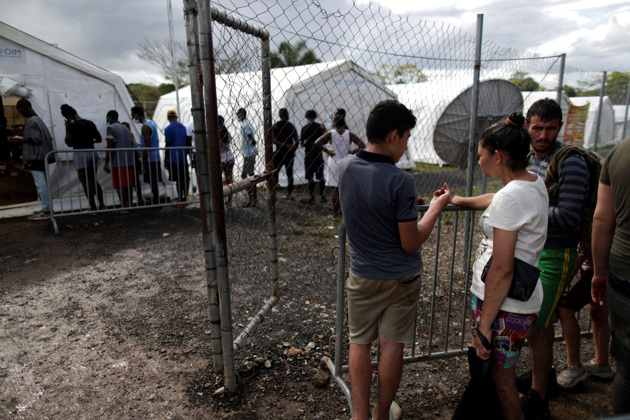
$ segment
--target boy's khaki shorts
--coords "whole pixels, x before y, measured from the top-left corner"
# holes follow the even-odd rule
[[[420,273],[400,279],[382,280],[367,279],[359,277],[350,272],[346,284],[348,299],[348,311],[350,338],[350,343],[361,344],[369,344],[381,335],[392,342],[401,343],[410,343],[414,340],[417,306],[420,293],[421,279]]]

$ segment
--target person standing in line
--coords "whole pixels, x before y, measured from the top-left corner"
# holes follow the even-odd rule
[[[224,176],[226,185],[229,185],[233,183],[233,179],[234,157],[231,148],[232,138],[225,125],[224,117],[219,115],[218,117],[219,137],[219,141],[221,160],[221,166]],[[226,199],[225,205],[229,208],[232,207],[232,195],[230,194]]]
[[[128,150],[122,151],[114,149],[133,147],[129,130],[118,122],[118,112],[114,110],[110,110],[106,116],[107,123],[106,138],[108,148],[106,155],[104,169],[108,173],[112,172],[112,178],[113,188],[116,189],[123,209],[129,207],[133,204],[133,197],[131,191],[135,184],[135,174],[133,169],[134,163],[134,150]],[[126,213],[126,210],[122,210],[121,213]],[[111,171],[110,168],[110,160],[111,162]]]
[[[284,165],[288,181],[287,193],[284,199],[293,200],[294,183],[293,168],[295,154],[295,150],[298,145],[298,140],[297,131],[294,125],[289,122],[289,114],[287,108],[282,108],[279,112],[280,120],[275,123],[272,127],[272,134],[273,140],[276,150],[273,156],[274,164],[274,172],[276,189],[278,185],[279,175],[280,170]]]
[[[92,121],[81,118],[75,109],[64,103],[61,107],[61,113],[65,119],[66,131],[65,144],[76,150],[87,149],[94,149],[94,144],[102,142],[102,137],[95,125]],[[95,195],[99,203],[98,210],[102,210],[106,209],[102,188],[97,181],[98,155],[96,152],[88,151],[74,152],[74,164],[76,169],[85,194],[89,201],[91,211],[97,211]]]
[[[236,113],[237,119],[241,123],[242,137],[242,151],[244,159],[242,174],[241,175],[243,179],[254,175],[255,171],[256,156],[257,154],[255,135],[254,130],[247,118],[247,114],[245,108],[239,108]],[[242,203],[242,207],[255,207],[257,203],[257,193],[256,186],[253,186],[248,189],[248,200]]]
[[[309,199],[299,201],[310,204],[315,204],[315,179],[317,179],[319,185],[320,199],[322,203],[326,201],[325,190],[326,185],[324,178],[324,162],[321,150],[315,147],[315,141],[326,133],[322,124],[315,121],[317,117],[317,113],[313,110],[308,110],[305,115],[308,122],[301,130],[300,140],[300,144],[305,150],[305,159],[304,163],[305,171],[305,177],[308,183]]]
[[[613,384],[613,405],[615,414],[619,416],[630,414],[630,263],[628,257],[630,253],[630,184],[628,180],[630,173],[630,138],[625,138],[607,156],[602,169],[599,183],[597,204],[594,215],[592,235],[592,250],[594,265],[594,274],[592,282],[592,300],[600,306],[608,306],[610,314],[612,341],[611,353],[617,363],[617,370]]]
[[[593,303],[591,295],[591,284],[594,272],[591,253],[587,256],[579,256],[578,262],[580,266],[573,270],[579,272],[579,279],[561,299],[558,305],[558,316],[560,320],[567,352],[566,368],[557,375],[557,382],[560,387],[567,389],[573,388],[591,375],[603,379],[611,379],[615,375],[609,363],[609,336],[610,332],[608,307]],[[581,341],[579,325],[575,314],[585,306],[587,306],[591,317],[593,338],[595,354],[593,359],[583,364],[580,361],[580,355]]]
[[[197,169],[196,152],[196,145],[194,139],[194,121],[191,121],[186,127],[186,133],[187,145],[192,147],[190,157],[191,173],[193,177],[193,183],[192,192],[194,195],[197,191],[198,179]]]
[[[134,173],[134,185],[136,192],[138,206],[147,204],[143,197],[142,182],[140,175],[142,174],[142,168],[141,151],[134,151],[134,163],[133,167]],[[126,127],[129,132],[132,147],[138,148],[139,146],[136,141],[130,125],[128,122],[120,122],[125,127]]]
[[[583,157],[576,153],[572,153],[563,160],[559,170],[558,185],[558,193],[549,202],[549,215],[547,239],[540,260],[539,267],[542,271],[540,277],[544,291],[544,300],[533,329],[529,337],[532,377],[531,388],[522,390],[524,395],[521,401],[525,419],[545,419],[550,417],[547,390],[552,369],[554,328],[553,324],[557,306],[575,265],[577,257],[577,249],[580,238],[582,206],[589,194],[589,170]],[[527,111],[526,126],[531,138],[531,145],[534,151],[530,155],[528,170],[544,179],[552,157],[565,145],[556,139],[563,124],[561,107],[552,99],[541,99],[533,104]]]
[[[347,280],[349,337],[350,341],[349,368],[354,420],[368,420],[372,374],[370,349],[373,341],[379,339],[381,351],[378,368],[378,396],[372,419],[379,420],[388,419],[390,410],[395,413],[400,410],[394,400],[402,374],[404,344],[414,340],[416,314],[420,292],[422,261],[419,248],[430,235],[440,212],[452,200],[447,184],[435,193],[427,211],[418,223],[418,200],[414,177],[395,166],[406,149],[410,131],[416,125],[416,118],[410,110],[396,101],[378,102],[369,114],[366,125],[368,147],[340,161],[339,182],[340,199],[349,238],[351,259],[350,272]],[[337,118],[337,127],[342,127]]]
[[[149,183],[151,187],[153,204],[158,204],[160,200],[159,188],[159,184],[162,180],[159,150],[144,150],[142,157],[144,182]],[[131,107],[131,114],[134,121],[142,124],[141,133],[141,147],[146,148],[159,148],[159,143],[158,130],[156,124],[152,121],[147,119],[143,108],[138,106]]]
[[[475,197],[453,197],[452,204],[485,210],[478,221],[483,237],[478,249],[473,267],[471,307],[473,316],[473,335],[471,347],[475,348],[477,356],[484,360],[492,359],[491,373],[505,419],[524,419],[515,380],[515,372],[521,349],[532,328],[543,301],[543,290],[540,279],[534,272],[536,284],[532,294],[525,301],[508,296],[515,277],[515,258],[535,269],[538,265],[547,234],[549,200],[543,179],[527,171],[530,137],[524,126],[525,119],[521,113],[511,113],[508,118],[489,127],[482,134],[478,145],[479,165],[487,178],[498,177],[504,187],[494,194],[486,194]],[[489,263],[486,278],[481,278]]]
[[[169,180],[175,182],[177,187],[178,201],[184,203],[187,201],[188,190],[190,178],[187,158],[188,150],[184,149],[168,150],[169,158]],[[165,140],[166,147],[187,147],[187,142],[186,129],[184,125],[178,122],[177,112],[174,110],[167,111],[167,117],[170,123],[164,130]],[[175,207],[184,207],[186,204],[179,204]]]
[[[53,150],[53,139],[48,129],[43,121],[34,111],[30,102],[26,99],[20,99],[16,105],[17,110],[27,119],[22,138],[13,138],[12,141],[23,146],[22,156],[24,168],[31,171],[37,191],[42,202],[40,211],[28,217],[29,220],[42,220],[49,219],[51,210],[50,203],[50,199],[46,175],[46,165],[45,158],[48,153]]]
[[[346,111],[340,108],[335,111],[333,118],[333,130],[331,130],[316,140],[315,145],[319,150],[325,152],[329,157],[326,175],[326,184],[333,187],[332,198],[332,207],[331,214],[327,215],[330,220],[337,221],[340,207],[338,183],[340,164],[344,157],[348,155],[357,153],[360,149],[364,149],[365,145],[361,139],[356,135],[348,130],[345,119]],[[330,148],[324,146],[330,142]]]

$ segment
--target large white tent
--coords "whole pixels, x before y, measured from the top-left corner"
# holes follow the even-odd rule
[[[581,106],[590,104],[584,135],[584,139],[583,148],[592,149],[597,141],[597,147],[603,147],[610,146],[615,144],[615,121],[612,103],[608,96],[603,97],[602,108],[599,132],[599,138],[597,139],[597,120],[599,110],[600,96],[594,97],[572,97],[571,101],[574,105]]]
[[[396,93],[400,101],[412,110],[417,118],[417,126],[412,130],[409,142],[409,150],[414,161],[441,165],[448,164],[464,167],[467,163],[472,95],[472,84],[470,80],[440,80],[409,84],[387,85],[387,87]],[[519,88],[508,80],[492,79],[479,82],[479,97],[477,113],[476,130],[479,134],[489,125],[505,117],[512,111],[522,110],[522,97]]]
[[[311,108],[317,112],[318,118],[329,130],[332,126],[331,117],[336,108],[344,108],[347,112],[346,122],[350,129],[367,143],[365,136],[365,124],[370,110],[377,102],[387,99],[396,99],[396,95],[382,84],[380,80],[351,61],[336,61],[303,66],[271,69],[272,110],[273,119],[277,121],[279,108],[288,108],[290,120],[298,130],[307,123],[303,115]],[[262,170],[263,164],[262,153],[263,125],[262,102],[262,86],[261,71],[235,74],[220,74],[216,76],[218,107],[219,114],[225,117],[226,126],[234,139],[232,148],[236,158],[235,174],[240,174],[241,157],[240,126],[235,116],[236,110],[242,107],[247,110],[247,117],[255,130],[259,148],[257,163],[257,171]],[[175,91],[161,96],[154,114],[154,120],[162,132],[168,124],[166,116],[168,110],[177,108]],[[180,122],[186,125],[192,120],[191,109],[190,86],[179,89]],[[304,182],[303,149],[297,151],[294,166],[295,184]],[[413,161],[404,155],[398,166],[408,168],[413,167]],[[280,178],[280,185],[287,185],[283,168]]]
[[[47,125],[54,138],[54,145],[57,150],[68,149],[64,142],[65,134],[64,120],[60,113],[60,105],[68,104],[75,108],[81,117],[93,121],[104,138],[106,129],[105,115],[110,110],[117,110],[120,121],[131,121],[130,110],[133,104],[122,78],[117,75],[83,60],[55,46],[23,32],[0,21],[0,88],[4,97],[17,96],[27,98],[32,104],[34,109]],[[59,156],[53,168],[50,185],[53,198],[61,191],[78,189],[78,181],[72,162],[65,159],[72,159],[72,154]],[[106,191],[106,197],[116,197],[111,192],[111,176],[100,168],[99,173],[99,182]],[[139,140],[139,129],[132,123],[135,136]],[[96,148],[105,148],[106,144],[104,140]]]

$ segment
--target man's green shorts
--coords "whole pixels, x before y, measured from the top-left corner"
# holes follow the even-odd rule
[[[577,256],[577,248],[569,248],[565,249],[544,249],[540,258],[539,267],[542,270],[539,277],[542,283],[544,294],[542,306],[534,326],[538,328],[545,328],[551,325],[559,301],[566,287],[571,275]]]

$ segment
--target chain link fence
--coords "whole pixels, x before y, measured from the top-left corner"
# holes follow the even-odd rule
[[[280,109],[285,109],[299,139],[309,110],[316,112],[316,121],[326,133],[333,130],[333,115],[340,109],[345,110],[347,129],[366,143],[365,122],[372,107],[381,100],[396,99],[412,109],[419,122],[412,132],[408,150],[397,165],[415,175],[418,196],[429,196],[446,181],[457,195],[500,188],[496,181],[486,185],[476,163],[476,138],[484,129],[516,110],[525,111],[535,100],[545,97],[568,100],[561,87],[569,83],[595,83],[597,75],[564,70],[564,56],[536,57],[489,42],[481,42],[483,26],[478,20],[478,33],[472,36],[444,23],[395,15],[375,5],[353,6],[347,12],[328,10],[318,1],[287,2],[253,0],[248,2],[224,1],[219,8],[211,7],[212,56],[204,58],[203,41],[198,46],[199,62],[191,58],[191,49],[204,30],[192,31],[198,11],[191,1],[185,1],[192,88],[180,90],[181,121],[186,122],[196,115],[195,130],[200,178],[208,168],[209,183],[200,182],[202,210],[208,215],[204,221],[207,275],[211,307],[218,304],[220,293],[233,293],[228,320],[211,314],[212,323],[221,323],[221,329],[213,332],[213,346],[223,338],[223,351],[232,351],[231,320],[240,331],[235,350],[277,302],[279,279],[291,279],[295,274],[295,264],[290,262],[287,241],[312,241],[312,259],[328,258],[340,223],[327,220],[335,181],[330,159],[324,165],[326,185],[325,200],[310,201],[307,173],[309,150],[302,140],[294,150],[295,154],[278,173],[278,185],[269,173],[278,145],[273,145],[271,122],[279,120]],[[213,120],[207,97],[205,110],[195,98],[195,90],[207,89],[210,77],[214,80],[217,112],[223,118],[227,136]],[[218,176],[223,184],[221,199],[207,197]],[[291,175],[286,166],[293,165],[294,196],[284,200]],[[244,159],[252,154],[252,145],[257,154],[252,178]],[[466,274],[469,263],[456,261],[453,251],[450,266]],[[236,115],[239,109],[245,109],[247,123]],[[210,144],[199,149],[207,132]],[[257,191],[257,202],[252,202],[251,187]],[[258,298],[267,287],[271,297]],[[209,62],[208,70],[194,71],[205,63]],[[247,134],[248,124],[253,128],[253,141]],[[225,243],[221,237],[221,223],[226,230]],[[298,264],[307,268],[311,262],[303,259]],[[326,144],[339,150],[344,149],[338,144]],[[460,250],[461,243],[447,245]],[[295,144],[293,137],[282,141]],[[432,283],[440,282],[436,272]]]

